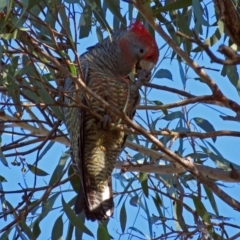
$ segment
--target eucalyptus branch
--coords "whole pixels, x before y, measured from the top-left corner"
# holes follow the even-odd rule
[[[140,0],[131,0],[132,3],[136,8],[143,16],[152,27],[178,55],[192,68],[195,72],[209,87],[212,91],[213,95],[212,100],[214,100],[220,102],[226,107],[231,109],[238,114],[239,112],[240,114],[240,105],[237,103],[227,98],[222,92],[217,85],[203,69],[192,59],[189,56],[186,52],[181,49],[163,29],[160,25],[155,22],[154,18],[148,10],[148,9],[144,7]]]
[[[191,59],[183,50],[176,45],[173,41],[165,32],[160,25],[156,23],[153,17],[143,5],[142,6],[141,0],[133,0],[132,2],[137,9],[143,16],[147,21],[153,28],[179,56],[183,58],[190,67],[196,72],[199,77],[206,82],[211,89],[215,97],[219,100],[224,103],[236,112],[240,112],[240,106],[231,100],[231,104],[229,104],[230,100],[225,97],[216,84],[203,70],[199,68],[198,64]],[[219,187],[212,181],[207,177],[206,177],[197,169],[195,165],[191,162],[184,161],[184,159],[179,156],[168,149],[157,139],[153,136],[147,133],[147,131],[136,124],[132,123],[128,117],[121,114],[120,116],[134,129],[138,131],[154,144],[164,153],[173,159],[177,163],[184,167],[186,169],[199,181],[210,189],[221,199],[229,205],[233,207],[235,210],[240,211],[240,202],[233,198],[227,194]]]
[[[122,170],[124,172],[143,172],[147,173],[168,174],[177,174],[184,173],[187,171],[183,168],[178,168],[176,167],[172,164],[167,165],[159,164],[153,163],[155,164],[142,164],[125,162],[121,161],[117,161],[114,168]],[[240,181],[240,171],[236,171],[236,177],[233,178],[231,174],[232,172],[233,171],[228,171],[198,164],[194,164],[196,168],[196,169],[204,175],[204,176],[216,181],[231,182],[239,183]],[[189,160],[184,160],[188,164]]]
[[[210,49],[208,45],[203,43],[196,34],[197,33],[193,32],[194,38],[190,37],[185,34],[181,32],[177,31],[176,33],[177,35],[186,39],[190,41],[191,42],[195,43],[203,49],[210,58],[212,63],[213,62],[218,63],[224,65],[233,65],[240,64],[240,55],[238,55],[238,53],[229,47],[228,47],[224,45],[220,45],[218,51],[227,57],[227,59],[221,59],[216,56]]]
[[[169,109],[177,107],[184,106],[190,104],[198,103],[200,102],[204,102],[212,98],[211,96],[205,95],[207,96],[202,96],[191,98],[186,99],[173,103],[161,105],[154,106],[150,105],[144,106],[141,105],[136,108],[139,109],[144,109],[153,110],[157,110],[161,109],[162,110]]]
[[[71,78],[72,81],[85,93],[89,94],[103,105],[103,107],[111,111],[118,116],[132,128],[137,131],[145,137],[150,141],[155,144],[157,148],[169,157],[173,159],[175,165],[180,165],[189,171],[199,181],[204,184],[208,187],[220,198],[235,209],[240,211],[240,203],[220,189],[215,183],[205,176],[196,168],[195,164],[190,161],[185,160],[165,147],[160,141],[137,124],[133,123],[125,113],[119,110],[105,101],[86,86],[82,79],[73,75],[66,67],[59,63],[57,59],[44,52],[41,47],[39,47],[37,40],[31,36],[26,32],[21,32],[19,38],[25,43],[31,46],[32,49],[53,64],[60,71],[67,77]],[[193,60],[189,58],[188,54],[181,50],[163,30],[160,25],[156,24],[153,17],[151,15],[143,6],[140,0],[133,1],[135,6],[143,15],[149,23],[176,52],[179,56],[183,58],[186,62],[208,85],[211,89],[213,93],[214,97],[236,112],[240,112],[240,106],[236,103],[226,98],[222,93],[216,84]]]
[[[15,117],[13,117],[4,113],[0,113],[0,119],[4,121],[12,122],[12,125],[16,127],[19,127],[23,129],[27,130],[32,134],[36,136],[43,136],[43,137],[48,135],[49,133],[49,131],[45,129],[40,129],[29,124],[25,122],[19,122],[19,119]],[[69,143],[69,141],[67,137],[57,136],[55,136],[55,141],[63,144],[68,145]]]

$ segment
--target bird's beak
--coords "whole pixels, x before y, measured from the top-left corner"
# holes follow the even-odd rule
[[[152,62],[145,60],[141,60],[139,64],[141,68],[147,70],[147,71],[151,71],[153,68],[155,64]]]

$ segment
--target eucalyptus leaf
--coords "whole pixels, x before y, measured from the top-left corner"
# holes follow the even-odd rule
[[[31,172],[36,175],[41,176],[45,176],[50,175],[48,173],[41,169],[33,165],[29,164],[27,164],[28,167]]]
[[[154,78],[166,78],[172,80],[173,80],[172,74],[169,70],[165,69],[160,69],[155,73]]]

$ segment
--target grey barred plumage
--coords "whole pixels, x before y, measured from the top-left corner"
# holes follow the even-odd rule
[[[113,170],[115,162],[123,147],[126,137],[124,133],[115,129],[110,129],[110,127],[103,127],[97,119],[92,116],[89,112],[75,107],[64,107],[63,112],[71,143],[73,161],[77,172],[80,178],[81,188],[75,206],[75,212],[79,213],[84,209],[87,219],[93,220],[104,220],[112,215],[114,206],[112,193],[111,174]],[[80,62],[85,84],[96,94],[112,105],[125,112],[132,119],[139,99],[139,92],[135,82],[129,77],[129,73],[136,74],[136,68],[140,66],[140,62],[143,58],[139,49],[145,47],[143,43],[132,40],[136,37],[131,29],[117,32],[112,35],[111,39],[107,38],[101,43],[89,48],[87,52],[80,57]],[[106,116],[110,119],[112,123],[120,124],[120,118],[105,108],[93,97],[89,95],[84,95],[80,92],[77,93],[71,79],[67,78],[64,82],[63,90],[69,97],[64,96],[64,103],[70,106],[73,99],[79,98],[79,100],[101,116]],[[132,45],[133,51],[131,55],[129,45],[131,39]],[[158,52],[156,57],[155,55],[154,61],[149,61],[155,64],[158,58]],[[156,51],[156,43],[154,46]]]

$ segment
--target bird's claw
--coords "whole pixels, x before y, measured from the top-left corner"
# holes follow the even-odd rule
[[[148,71],[144,69],[140,69],[138,70],[137,71],[136,75],[137,81],[136,79],[136,84],[138,88],[141,88],[142,86],[145,82],[149,82],[151,78],[151,71]]]
[[[112,121],[109,115],[108,116],[107,114],[103,116],[103,122],[102,120],[99,124],[99,128],[101,128],[105,129],[109,127]]]

